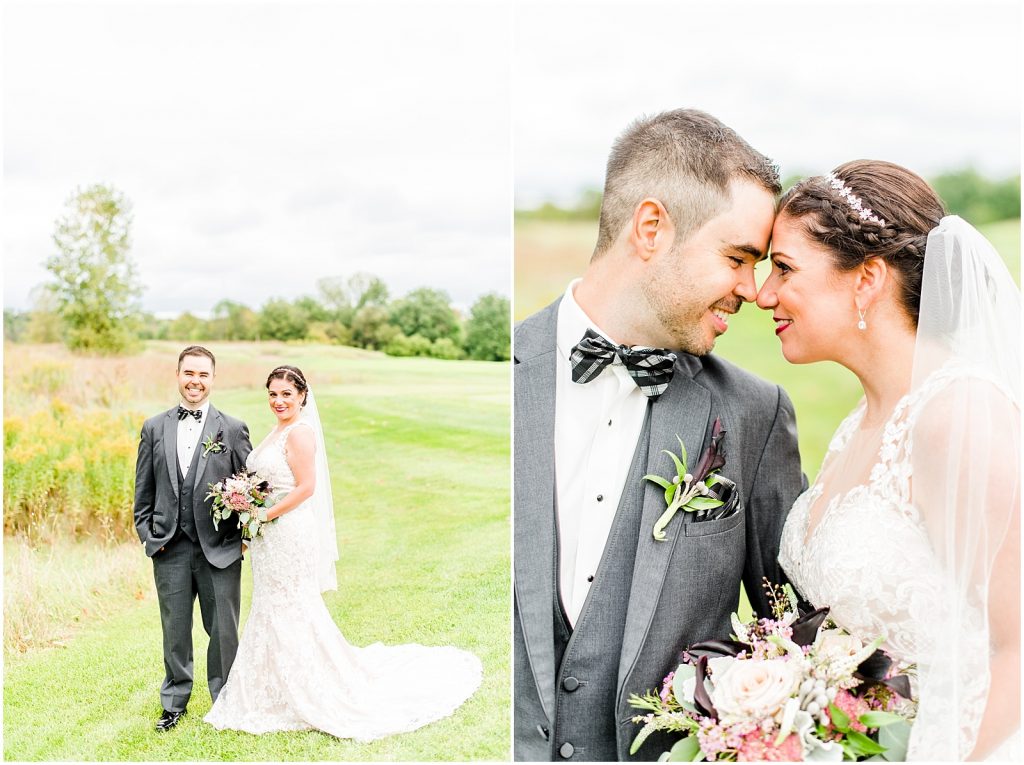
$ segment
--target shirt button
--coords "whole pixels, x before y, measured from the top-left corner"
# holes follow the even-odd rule
[[[596,498],[598,502],[599,502],[603,501],[603,494],[598,494]]]
[[[608,426],[611,426],[612,425],[612,421],[613,420],[609,419],[608,424]]]
[[[560,747],[559,753],[563,759],[569,759],[573,756],[574,752],[574,747],[571,743],[567,742]]]
[[[587,582],[589,583],[594,581],[594,575],[589,575],[587,578]]]

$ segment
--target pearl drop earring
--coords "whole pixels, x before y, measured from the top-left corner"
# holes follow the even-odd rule
[[[858,309],[859,320],[857,324],[857,328],[862,331],[866,330],[867,326],[865,319],[865,311]]]

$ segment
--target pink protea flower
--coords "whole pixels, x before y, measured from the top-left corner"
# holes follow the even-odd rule
[[[867,729],[858,719],[860,715],[870,711],[870,705],[863,699],[855,696],[846,690],[839,690],[837,693],[833,703],[844,713],[850,718],[850,729],[864,733]]]
[[[760,731],[754,731],[746,736],[737,751],[737,761],[756,762],[784,762],[803,761],[802,745],[798,734],[791,734],[778,746],[774,746],[774,734],[765,735]]]
[[[242,510],[248,507],[249,503],[248,498],[240,493],[236,492],[229,495],[228,502],[232,508],[238,510]]]

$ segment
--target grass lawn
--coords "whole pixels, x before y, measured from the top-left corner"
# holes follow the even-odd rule
[[[797,366],[789,364],[782,356],[769,313],[751,304],[730,320],[730,329],[716,343],[715,352],[762,377],[782,385],[793,401],[796,409],[802,463],[810,481],[814,479],[833,432],[861,396],[859,382],[849,371],[831,362]],[[563,293],[569,281],[583,273],[592,253],[597,231],[597,222],[556,222],[533,220],[518,220],[515,225],[515,295],[514,314],[516,322],[544,307]],[[1020,263],[1020,220],[1008,220],[980,227],[1001,254],[1019,283]],[[766,261],[758,267],[758,285],[766,278],[769,266]]]
[[[509,758],[510,691],[509,368],[506,364],[399,359],[337,346],[265,344],[210,344],[218,358],[218,383],[212,398],[217,407],[247,422],[255,443],[274,426],[262,389],[267,373],[280,362],[301,366],[315,391],[328,442],[339,539],[338,590],[324,597],[337,624],[352,644],[415,642],[463,647],[479,655],[485,668],[482,687],[454,716],[414,732],[362,745],[314,732],[253,735],[217,731],[201,721],[211,704],[205,682],[206,637],[195,609],[196,682],[186,720],[167,735],[151,730],[160,710],[158,691],[163,673],[158,609],[151,582],[141,599],[127,591],[121,607],[103,618],[84,619],[59,646],[6,655],[4,683],[4,757],[9,760],[501,760]],[[131,406],[150,413],[176,401],[173,370],[179,343],[154,343],[139,357],[119,361]],[[243,568],[243,627],[251,596],[251,577],[247,563]],[[401,693],[401,687],[384,689],[366,704],[386,704],[388,694]]]

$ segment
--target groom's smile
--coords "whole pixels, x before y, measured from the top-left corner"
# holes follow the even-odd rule
[[[208,357],[190,355],[183,358],[178,373],[178,382],[179,392],[183,402],[195,408],[201,406],[209,396],[212,389],[214,374],[214,366]]]

